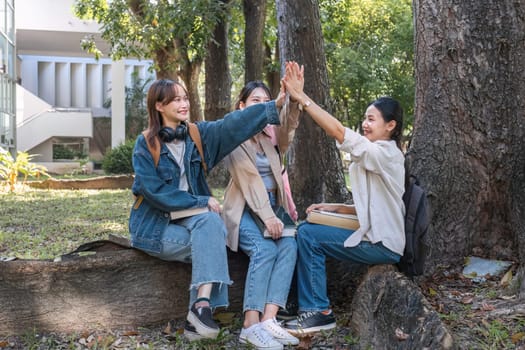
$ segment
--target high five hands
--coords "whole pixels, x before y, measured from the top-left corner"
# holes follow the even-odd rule
[[[286,94],[289,93],[292,100],[295,101],[300,101],[300,96],[302,95],[304,86],[304,66],[299,64],[294,61],[287,61],[285,64],[285,76],[281,79],[281,83],[279,95],[276,100],[276,106],[279,108],[283,106]]]
[[[287,61],[285,69],[285,75],[282,80],[282,83],[285,87],[286,92],[288,92],[294,101],[301,101],[301,97],[303,93],[304,83],[304,66],[302,65],[300,66],[297,62],[293,61]]]

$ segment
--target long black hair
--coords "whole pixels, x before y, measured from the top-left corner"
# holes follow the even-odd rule
[[[388,96],[378,98],[368,106],[372,105],[380,111],[384,121],[388,123],[389,121],[393,120],[396,122],[396,126],[392,132],[391,137],[392,140],[396,141],[397,146],[401,149],[401,139],[403,127],[403,110],[401,106],[398,101]]]
[[[246,84],[242,89],[239,94],[238,98],[235,104],[235,108],[236,110],[240,108],[240,104],[241,102],[246,103],[247,100],[250,95],[254,90],[258,88],[262,88],[267,94],[270,99],[271,99],[271,94],[270,90],[267,85],[263,82],[259,80],[254,80],[256,81],[251,81],[247,83]]]

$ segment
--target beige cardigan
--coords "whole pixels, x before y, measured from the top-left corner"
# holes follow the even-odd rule
[[[360,228],[346,239],[344,243],[345,247],[355,247],[364,239],[374,243],[381,242],[385,247],[398,254],[403,255],[405,243],[404,222],[405,209],[402,198],[404,191],[405,170],[404,165],[404,156],[393,140],[387,141],[382,140],[371,142],[365,137],[346,127],[343,143],[336,143],[339,149],[350,153],[352,161],[349,168],[349,174],[352,187],[352,193],[359,222]]]
[[[256,167],[256,148],[250,139],[238,147],[225,158],[225,163],[230,173],[231,178],[226,190],[223,203],[222,216],[227,229],[227,246],[234,251],[238,251],[239,233],[239,228],[242,214],[246,204],[264,221],[275,216],[263,181]],[[269,161],[271,169],[277,184],[277,204],[287,208],[287,202],[283,183],[281,159],[273,144],[269,135],[264,130],[253,138],[259,143]],[[280,151],[284,153],[293,139],[295,131],[298,125],[300,112],[296,103],[290,103],[290,110],[287,114],[286,104],[282,109],[280,116],[281,126],[270,125],[266,128],[275,128]]]

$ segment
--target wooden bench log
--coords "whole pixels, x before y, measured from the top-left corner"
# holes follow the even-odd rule
[[[163,261],[126,246],[127,241],[114,240],[93,242],[80,247],[76,253],[64,256],[60,261],[38,260],[16,260],[8,262],[0,262],[0,335],[22,334],[31,330],[61,332],[78,332],[99,329],[113,329],[163,324],[171,319],[181,319],[186,316],[188,304],[188,289],[191,273],[191,264]],[[352,333],[359,335],[360,348],[384,349],[388,348],[405,349],[453,349],[453,339],[439,317],[414,283],[398,272],[392,265],[358,266],[341,262],[329,261],[327,266],[329,286],[332,302],[350,308]],[[245,254],[229,252],[230,276],[235,283],[229,288],[230,304],[229,311],[238,312],[242,310],[244,282],[249,260]]]
[[[29,330],[64,332],[83,331],[93,329],[103,329],[144,326],[165,323],[167,320],[185,318],[188,308],[189,287],[192,265],[178,262],[166,262],[150,256],[142,252],[110,241],[90,243],[96,246],[86,251],[64,256],[61,261],[39,260],[17,260],[6,262],[0,262],[0,335],[21,334]],[[242,253],[229,253],[230,276],[235,283],[229,288],[230,304],[229,310],[242,311],[243,289],[249,259]]]

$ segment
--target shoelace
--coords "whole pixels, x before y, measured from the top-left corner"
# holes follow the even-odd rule
[[[285,336],[284,332],[287,332],[283,330],[278,322],[274,319],[273,318],[271,322],[265,322],[267,326],[271,331],[270,334],[273,332],[273,333],[279,335],[277,336],[281,337]]]
[[[297,320],[300,322],[316,314],[318,312],[312,311],[309,311],[302,313],[298,316]]]
[[[261,327],[258,325],[256,329],[255,329],[253,333],[258,340],[262,343],[265,344],[269,344],[273,338],[263,327]]]

